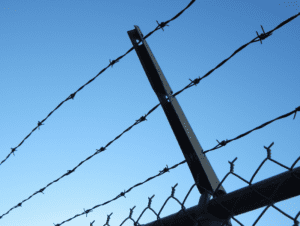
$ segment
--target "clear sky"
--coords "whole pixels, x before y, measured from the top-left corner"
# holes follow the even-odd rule
[[[0,162],[4,159],[31,131],[42,120],[62,101],[97,74],[113,60],[126,53],[133,46],[126,32],[138,25],[145,36],[157,26],[156,20],[163,22],[169,20],[189,4],[189,0],[140,1],[132,0],[99,1],[93,0],[33,1],[2,0],[0,4],[0,106]],[[0,167],[0,215],[61,176],[120,134],[159,102],[134,50],[76,94],[75,98],[66,102],[47,119],[42,126],[31,135]],[[233,138],[258,126],[293,110],[300,105],[300,16],[276,31],[261,43],[255,41],[195,86],[186,90],[176,97],[204,151],[213,148],[220,141]],[[33,197],[0,219],[0,226],[49,226],[60,223],[84,211],[114,198],[122,192],[156,174],[166,166],[171,167],[185,159],[163,111],[160,105],[145,121],[135,126],[110,145],[107,149],[84,163],[72,173]],[[147,41],[174,93],[188,85],[190,80],[203,76],[243,45],[262,33],[261,24],[266,32],[273,29],[283,21],[300,12],[300,2],[285,2],[281,0],[202,0],[198,0],[167,27],[152,34]],[[268,154],[264,148],[274,142],[271,158],[290,167],[299,156],[299,112],[294,121],[292,116],[276,121],[269,125],[206,155],[221,182],[230,169],[229,162],[236,158],[234,172],[249,181],[257,168]],[[186,163],[134,189],[119,199],[63,224],[67,226],[88,226],[95,220],[93,226],[105,225],[108,215],[112,213],[109,225],[119,225],[129,216],[130,208],[135,207],[132,217],[136,220],[148,204],[148,198],[155,194],[151,206],[158,213],[164,202],[171,194],[171,187],[178,183],[174,196],[182,203],[194,181]],[[271,206],[256,225],[272,225],[291,226],[293,222]],[[280,166],[268,160],[254,179],[254,183],[287,171]],[[274,204],[294,218],[300,210],[300,197]],[[248,185],[231,174],[222,185],[228,193]],[[264,208],[236,216],[245,225],[252,225]],[[164,217],[180,210],[180,205],[174,200],[169,200],[159,217]],[[200,195],[195,186],[185,204],[186,208],[197,205]],[[148,209],[138,222],[144,224],[156,220],[155,215]],[[129,219],[124,225],[134,225]],[[239,225],[232,219],[233,226]]]

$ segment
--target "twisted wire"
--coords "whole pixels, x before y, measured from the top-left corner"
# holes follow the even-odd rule
[[[41,192],[42,193],[48,187],[54,183],[57,182],[64,177],[69,175],[75,171],[82,164],[101,152],[102,152],[112,143],[116,140],[120,138],[124,133],[129,131],[132,127],[142,122],[147,120],[146,117],[154,110],[152,109],[144,116],[143,116],[132,125],[125,130],[113,140],[106,144],[106,146],[99,149],[98,150],[97,148],[95,153],[79,163],[76,167],[71,170],[69,170],[63,175],[57,179],[53,181],[43,188],[38,191],[37,191],[26,199],[21,202],[15,206],[13,207],[4,214],[0,216],[0,219],[11,211],[15,208],[19,207],[26,201],[30,199],[35,195]],[[259,126],[254,129],[242,134],[235,138],[230,140],[223,141],[213,148],[203,152],[204,154],[207,152],[220,148],[224,146],[228,143],[234,140],[236,140],[245,136],[251,132],[258,129],[262,128],[267,125],[277,120],[287,117],[292,114],[295,114],[294,119],[297,111],[300,111],[300,106],[295,109],[295,110],[290,112],[275,119],[265,123],[260,126]],[[168,172],[168,165],[163,171],[163,173]],[[123,195],[127,192],[123,192],[122,194],[121,192],[121,196],[125,196]],[[159,106],[158,104],[154,109]]]
[[[180,201],[174,197],[175,188],[177,184],[172,188],[172,194],[165,202],[158,215],[154,210],[150,207],[152,199],[154,195],[149,199],[148,207],[144,209],[142,213],[139,217],[137,221],[134,221],[131,216],[132,216],[133,210],[135,206],[131,209],[130,208],[130,213],[129,217],[124,220],[120,226],[125,223],[127,219],[131,219],[134,223],[134,225],[140,225],[138,222],[142,215],[148,208],[153,211],[156,216],[158,220],[160,220],[159,215],[168,200],[173,197],[181,205],[183,212],[185,209],[183,205],[187,197],[190,193],[192,189],[196,184],[194,184],[185,198],[184,202],[180,203]],[[220,146],[224,146],[228,143],[232,141],[240,138],[248,134],[257,129],[259,129],[267,125],[276,120],[287,117],[292,114],[295,114],[293,119],[295,119],[297,111],[300,111],[300,105],[296,110],[279,117],[264,124],[258,127],[231,140],[222,141],[221,143],[218,142]],[[267,159],[271,160],[279,165],[284,167],[290,170],[292,170],[296,163],[296,162],[300,160],[300,157],[294,162],[291,168],[289,168],[271,159],[270,154],[270,147],[275,143],[273,142],[268,148],[264,147],[268,150],[268,156],[262,163],[253,175],[249,185],[250,187],[252,181],[260,168]],[[294,219],[272,204],[266,207],[265,209],[259,217],[254,224],[254,226],[270,206],[272,206],[280,212],[294,221],[294,226],[299,225],[299,221],[296,220],[300,215],[300,210]],[[248,182],[233,172],[233,163],[237,160],[237,156],[231,163],[229,160],[230,166],[230,172],[227,174],[219,185],[215,192],[216,192],[221,185],[225,180],[230,173],[236,176],[242,180]],[[260,41],[271,35],[271,31],[266,34],[258,35],[259,41]],[[203,78],[207,76],[214,70],[223,64],[234,55],[238,52],[237,50],[233,55],[223,62],[210,72],[206,74]],[[296,17],[295,17],[284,22],[277,26],[273,31],[279,28]],[[169,172],[168,165],[164,170],[160,172],[157,176],[161,175],[166,172]],[[59,226],[64,223],[73,219],[79,215],[75,215],[74,217],[69,219],[65,221],[60,224],[56,224],[55,226]],[[105,225],[108,225],[109,220],[112,213],[108,217]],[[235,221],[241,225],[243,225],[236,219],[232,216]],[[197,83],[193,81],[192,83],[196,85],[201,80],[199,79]],[[186,160],[176,165],[182,164],[186,162]],[[195,225],[199,225],[195,218]],[[272,196],[274,195],[277,190],[279,186],[278,186]],[[124,196],[125,193],[121,192],[121,196]],[[238,51],[246,47],[248,45],[243,45],[245,46]],[[99,205],[91,209],[99,207]],[[107,203],[101,204],[101,205],[105,205]],[[132,186],[128,191],[133,188]],[[213,150],[211,149],[205,152]],[[283,181],[279,184],[281,184],[285,181]],[[252,40],[251,42],[256,42]],[[174,96],[180,93],[175,94]],[[214,196],[214,192],[212,195]],[[222,205],[221,203],[218,204]],[[225,223],[226,221],[222,222]]]
[[[241,138],[256,130],[260,129],[275,121],[280,119],[285,118],[293,114],[294,114],[294,118],[292,119],[295,119],[297,111],[300,111],[300,106],[296,108],[294,108],[296,109],[288,113],[278,117],[263,124],[251,130],[240,135],[235,138],[228,140],[227,139],[220,142],[217,139],[218,144],[214,148],[207,150],[203,152],[204,154],[210,151],[218,149],[233,141]]]
[[[183,161],[171,167],[170,168],[166,167],[157,174],[154,176],[150,177],[143,182],[137,184],[133,186],[127,190],[123,192],[122,192],[114,198],[101,204],[99,204],[95,206],[90,209],[86,210],[80,214],[78,214],[58,224],[54,224],[55,226],[59,226],[76,218],[80,216],[88,213],[94,209],[99,208],[97,207],[103,206],[113,201],[118,199],[119,198],[124,196],[126,199],[125,194],[130,192],[133,188],[137,187],[155,178],[164,174],[170,170],[175,168],[182,164],[186,163],[186,160]],[[109,218],[108,219],[109,221]]]
[[[256,32],[258,36],[246,44],[242,46],[238,49],[228,58],[223,61],[214,68],[207,73],[201,78],[194,79],[193,82],[190,78],[191,83],[181,90],[177,92],[172,96],[174,96],[178,95],[186,89],[198,84],[201,80],[209,75],[215,70],[221,66],[231,58],[237,53],[243,49],[251,43],[263,40],[271,35],[273,32],[294,19],[300,15],[300,13],[298,13],[285,21],[279,24],[277,27],[270,31],[266,33],[265,32],[260,35]],[[46,121],[49,116],[55,111],[65,102],[69,100],[74,98],[77,92],[78,92],[91,82],[94,80],[110,66],[112,66],[135,48],[132,47],[123,55],[117,58],[116,60],[110,61],[110,64],[105,68],[100,71],[96,76],[91,79],[85,84],[79,88],[76,92],[73,93],[67,98],[63,101],[52,111],[48,114],[48,116],[41,121],[42,122],[38,121],[38,125],[18,144],[15,148],[11,148],[11,151],[4,160],[1,161],[0,165],[2,165],[10,156],[12,153],[14,156],[14,153],[18,147],[20,147],[23,143],[40,125],[44,125],[43,122]],[[159,25],[151,32],[147,34],[144,38],[145,39],[155,32],[155,31],[160,29],[161,28],[163,29],[164,26],[168,26],[167,24],[171,21],[175,20],[178,17],[189,7],[196,1],[192,0],[186,8],[184,9],[171,19],[165,22],[160,23],[160,24],[156,21]],[[261,25],[262,29],[264,28]]]
[[[120,56],[116,59],[111,61],[111,59],[109,65],[101,70],[100,72],[86,83],[79,88],[78,90],[71,94],[63,101],[53,110],[48,114],[46,118],[45,117],[42,121],[38,121],[38,124],[16,147],[12,148],[11,147],[11,152],[7,155],[5,159],[1,161],[0,165],[2,165],[10,156],[12,153],[14,156],[14,153],[18,147],[19,147],[23,144],[26,139],[28,139],[31,134],[38,128],[38,130],[41,125],[45,125],[41,123],[45,122],[58,108],[59,108],[67,101],[71,99],[73,100],[76,94],[80,91],[86,86],[93,81],[108,68],[111,66],[113,67],[113,65],[129,53],[135,48],[131,47],[124,55]],[[193,0],[188,4],[189,5],[177,14],[171,19],[165,22],[160,23],[160,25],[157,21],[158,25],[153,31],[147,34],[144,38],[145,39],[161,28],[163,29],[163,27],[168,26],[167,24],[171,21],[175,20],[178,17],[188,8],[196,1],[194,0]]]
[[[116,140],[120,138],[124,133],[129,131],[132,127],[138,124],[143,121],[147,120],[146,117],[154,111],[160,104],[158,104],[150,110],[146,115],[137,120],[136,121],[133,125],[129,127],[125,130],[113,140],[108,143],[105,147],[102,147],[98,150],[97,148],[95,153],[79,163],[76,167],[71,170],[69,170],[63,175],[59,178],[50,183],[45,187],[36,192],[20,203],[13,207],[0,217],[0,219],[5,215],[7,214],[15,208],[20,207],[23,203],[31,198],[35,195],[41,192],[42,193],[49,186],[58,181],[62,178],[69,175],[75,171],[78,167],[86,161],[103,151],[112,143]],[[300,111],[300,106],[295,109],[295,110],[288,113],[270,121],[265,123],[260,126],[257,127],[252,130],[240,135],[237,137],[233,139],[220,142],[217,140],[219,144],[213,148],[203,152],[204,154],[208,152],[219,148],[224,146],[228,143],[234,140],[236,140],[242,137],[247,135],[253,131],[259,129],[260,129],[273,122],[280,119],[287,117],[292,114],[295,114],[293,119],[295,119],[297,111]],[[274,29],[272,30],[275,30],[292,20],[292,18],[296,18],[297,15],[300,15],[300,13],[295,16],[290,18],[287,20],[283,22]],[[197,85],[200,81],[203,78],[208,76],[208,74],[207,74],[201,78],[193,80],[191,85],[187,85],[190,86]],[[185,88],[173,95],[175,96],[177,95],[187,88],[186,86]],[[220,64],[214,69],[211,72],[221,65],[226,62],[229,58],[227,60]],[[40,126],[42,122],[39,122]]]
[[[250,44],[254,42],[260,41],[270,36],[273,32],[294,19],[298,16],[300,15],[300,13],[298,13],[285,21],[279,24],[277,27],[270,31],[266,33],[263,31],[264,33],[255,38],[235,51],[232,55],[224,60],[220,63],[213,69],[212,69],[208,72],[202,77],[197,78],[193,80],[189,79],[192,82],[185,87],[177,92],[173,95],[174,97],[178,95],[185,90],[195,85],[196,86],[201,80],[205,78],[209,75],[215,70],[221,66],[236,54]],[[11,148],[11,152],[9,154],[0,164],[0,165],[4,162],[5,162],[8,157],[16,151],[16,148],[20,146],[31,134],[37,128],[41,125],[44,125],[41,123],[43,122],[57,109],[62,105],[62,103],[66,101],[67,99],[66,100],[62,102],[51,112],[49,114],[42,122],[38,122],[38,126],[34,128],[30,134],[28,134],[18,146],[14,148]],[[76,92],[70,95],[69,98],[73,99],[76,93],[80,91],[81,89],[92,81],[99,75],[106,70],[109,66],[99,72],[97,76],[96,76],[83,86],[79,88]],[[183,11],[187,9],[193,1],[187,6],[187,7],[170,20],[162,24],[161,26],[165,25],[170,21],[176,19]],[[133,50],[133,46],[131,49],[127,51],[127,53],[120,57],[115,60],[114,60],[110,63],[113,64]],[[148,114],[152,113],[160,104],[158,104],[150,110]],[[159,25],[156,29],[145,36],[145,39],[150,36],[153,32],[157,30],[160,26]],[[294,119],[296,115],[296,111],[295,114]],[[259,40],[254,40],[257,39]]]
[[[271,152],[270,148],[273,146],[274,142],[268,147],[263,146],[267,151],[267,156],[262,162],[257,169],[251,178],[250,182],[249,182],[234,172],[234,163],[237,159],[237,156],[232,162],[228,161],[230,165],[230,170],[224,177],[214,192],[208,190],[200,185],[199,186],[206,190],[213,198],[209,201],[215,202],[219,205],[223,207],[231,216],[229,217],[236,221],[239,225],[244,226],[241,222],[234,217],[233,210],[236,204],[240,198],[236,199],[231,210],[228,209],[221,203],[216,200],[218,200],[215,195],[217,193],[218,189],[225,180],[230,174],[235,176],[249,185],[250,187],[255,176],[261,168],[266,161],[269,160],[277,164],[290,171],[292,171],[297,162],[300,161],[300,157],[293,163],[291,167],[288,167],[282,164],[271,158],[270,152]],[[181,210],[176,213],[176,215],[183,213],[187,214],[194,222],[194,226],[200,226],[198,220],[193,217],[186,211],[186,207],[184,205],[193,188],[196,187],[197,183],[194,183],[189,190],[182,203],[175,197],[175,189],[178,184],[177,182],[172,188],[171,194],[166,200],[161,208],[157,214],[151,207],[153,197],[154,199],[155,193],[152,197],[148,197],[148,205],[142,212],[136,221],[132,218],[133,210],[136,206],[130,209],[129,216],[119,225],[121,226],[128,220],[133,221],[133,226],[139,225],[139,221],[147,209],[149,209],[153,212],[156,217],[158,222],[163,226],[163,224],[159,215],[160,215],[167,202],[172,198],[181,206]],[[257,224],[257,223],[269,207],[272,207],[288,218],[294,222],[294,226],[300,225],[298,220],[297,220],[300,216],[300,211],[296,214],[295,218],[286,213],[279,208],[274,205],[275,202],[270,198],[265,197],[264,195],[255,190],[259,194],[263,197],[270,200],[272,204],[267,206],[262,212],[256,220],[253,225],[253,226]],[[287,179],[282,180],[279,184],[273,191],[272,197],[275,195],[280,185],[284,183]],[[109,221],[113,213],[109,214],[111,215],[107,215],[107,220],[104,226],[110,226]],[[68,221],[74,219],[77,215],[59,224],[54,224],[55,226],[59,226]],[[223,220],[223,225],[228,225],[228,219]],[[106,204],[102,204],[91,208],[93,209]],[[293,174],[296,178],[300,180],[297,176]],[[184,161],[179,164],[185,163]],[[168,169],[176,168],[172,167]],[[165,172],[164,170],[159,172]],[[179,165],[177,163],[176,167]],[[176,217],[174,215],[174,220]],[[86,213],[82,213],[82,215]]]

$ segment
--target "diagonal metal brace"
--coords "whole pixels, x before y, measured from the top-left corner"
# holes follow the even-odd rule
[[[203,150],[195,135],[176,98],[171,94],[173,93],[164,75],[146,41],[143,37],[144,37],[138,26],[133,26],[136,28],[127,32],[141,63],[151,85],[159,100],[167,118],[184,156],[187,161],[190,170],[200,193],[203,194],[207,191],[212,193],[215,192],[216,197],[227,193],[221,184],[217,192],[216,190],[220,182],[217,177],[207,158],[203,152]]]

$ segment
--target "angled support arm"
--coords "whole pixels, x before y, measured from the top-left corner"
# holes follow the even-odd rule
[[[207,190],[211,192],[215,191],[220,182],[217,177],[206,156],[204,155],[203,150],[184,114],[176,98],[172,96],[173,92],[170,87],[164,75],[146,41],[143,37],[143,35],[138,26],[133,26],[136,28],[127,32],[151,85],[160,102],[163,109],[181,149],[184,156],[187,161],[189,168],[196,183],[198,189],[201,194],[205,194]],[[226,194],[226,192],[222,185],[216,193],[216,197]]]

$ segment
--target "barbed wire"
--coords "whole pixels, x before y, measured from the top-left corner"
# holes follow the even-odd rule
[[[267,156],[262,162],[257,169],[251,178],[249,182],[240,176],[234,173],[234,163],[237,159],[237,156],[232,162],[228,161],[230,165],[230,170],[224,177],[214,192],[208,190],[200,185],[204,189],[212,196],[214,201],[225,209],[231,214],[230,218],[234,219],[238,223],[243,226],[245,226],[241,222],[237,220],[232,212],[237,201],[236,199],[235,203],[232,209],[228,210],[225,206],[218,202],[215,195],[222,184],[230,174],[231,174],[237,177],[241,180],[248,184],[250,187],[254,178],[265,162],[269,160],[286,169],[292,171],[296,164],[300,159],[300,155],[298,158],[292,165],[290,168],[276,161],[271,158],[271,148],[274,144],[273,141],[269,147],[264,147],[267,151]],[[175,188],[178,184],[177,182],[172,188],[171,194],[166,200],[160,210],[158,214],[151,208],[152,199],[154,198],[155,194],[150,198],[149,196],[148,206],[142,211],[136,222],[132,217],[133,210],[136,206],[130,209],[130,213],[128,217],[119,225],[122,225],[129,219],[133,221],[133,225],[140,225],[138,222],[146,210],[149,209],[156,215],[157,219],[161,224],[163,226],[165,226],[161,221],[160,215],[163,209],[170,198],[174,199],[178,202],[182,209],[176,213],[183,212],[189,216],[194,221],[195,225],[199,225],[197,219],[193,218],[187,211],[186,213],[186,208],[184,204],[192,190],[198,183],[194,183],[185,197],[182,203],[174,196],[175,192]],[[271,199],[273,204],[267,206],[262,212],[257,219],[253,225],[255,225],[266,211],[271,206],[290,219],[294,221],[294,226],[300,225],[297,219],[300,215],[300,211],[294,218],[283,211],[274,205],[275,202]],[[111,215],[107,215],[107,220],[104,226],[110,226],[109,223],[110,218],[113,213],[109,214]],[[285,178],[287,179],[282,181],[276,189],[274,189],[273,196],[277,191],[281,184],[282,184],[289,178]],[[68,221],[73,219],[78,215],[74,216],[74,217],[59,224],[54,224],[55,226],[59,226]],[[268,198],[252,187],[253,190],[265,198],[271,200]],[[93,209],[99,207],[100,205],[98,205],[87,211],[89,212]],[[229,222],[227,218],[223,223]],[[300,180],[295,174],[293,174],[296,178]],[[166,168],[162,171],[164,174]],[[175,168],[176,167],[172,167],[168,169]],[[185,163],[184,161],[179,164]],[[84,211],[81,215],[85,214]],[[91,225],[96,221],[94,220]],[[106,204],[101,204],[102,205]]]
[[[14,156],[14,153],[18,147],[19,147],[23,144],[26,139],[28,139],[31,134],[38,128],[38,130],[41,125],[45,125],[41,123],[46,121],[53,113],[67,101],[71,99],[73,100],[76,94],[86,86],[93,81],[108,68],[111,66],[113,67],[113,65],[129,53],[135,48],[133,47],[132,47],[123,55],[114,60],[110,61],[109,59],[110,63],[107,67],[103,68],[100,72],[86,83],[79,88],[78,90],[71,94],[63,101],[53,110],[48,114],[46,118],[45,117],[42,121],[38,121],[38,123],[36,127],[15,147],[10,149],[12,150],[11,151],[4,160],[1,161],[0,165],[2,165],[10,156],[12,153]],[[145,39],[161,28],[162,30],[164,26],[169,26],[168,23],[174,20],[178,17],[188,8],[196,1],[192,0],[184,9],[177,14],[171,19],[165,22],[160,23],[156,20],[158,24],[158,25],[154,30],[147,34],[144,38]]]
[[[99,204],[95,206],[90,209],[86,210],[80,214],[78,214],[71,218],[62,222],[59,224],[54,224],[55,226],[59,226],[80,216],[88,213],[93,211],[93,209],[95,209],[101,206],[103,206],[119,198],[124,196],[126,199],[125,194],[129,192],[134,188],[139,186],[157,177],[162,175],[170,170],[175,168],[182,164],[186,163],[186,160],[183,161],[169,168],[166,166],[163,170],[159,171],[159,173],[154,176],[150,177],[143,182],[137,184],[131,187],[127,190],[124,190],[124,192],[122,192],[114,198],[108,201],[101,204]]]
[[[246,47],[250,44],[256,42],[261,41],[270,36],[273,32],[294,19],[299,16],[300,16],[300,13],[297,14],[284,21],[277,26],[277,27],[270,31],[266,33],[264,31],[262,25],[261,25],[263,32],[263,33],[249,42],[245,44],[239,48],[229,57],[224,60],[220,63],[213,69],[212,69],[203,76],[193,80],[189,79],[191,82],[191,83],[179,91],[174,94],[173,96],[175,96],[182,92],[186,89],[198,84],[201,80],[205,78],[209,75],[215,70],[221,66],[231,58]],[[256,33],[258,34],[257,31]],[[256,40],[257,39],[259,40]]]
[[[271,158],[270,148],[274,143],[274,142],[267,148],[268,155],[266,159],[262,162],[254,174],[249,182],[233,172],[233,163],[237,160],[237,156],[230,164],[230,172],[224,177],[222,181],[219,185],[214,193],[212,193],[213,197],[218,189],[228,176],[232,174],[250,185],[254,178],[257,173],[262,166],[268,159],[281,166],[291,171],[295,165],[300,159],[300,157],[294,162],[291,168],[288,167],[272,159]],[[182,203],[176,198],[174,197],[175,189],[178,183],[172,188],[172,193],[165,202],[158,215],[151,207],[152,198],[156,195],[153,195],[150,199],[149,197],[148,207],[145,208],[142,213],[136,222],[132,217],[133,209],[136,207],[134,206],[130,211],[129,217],[122,222],[120,226],[124,223],[129,219],[133,220],[134,225],[140,225],[138,222],[144,212],[148,209],[152,210],[157,217],[158,220],[160,220],[159,216],[162,210],[169,199],[172,198],[174,199],[181,205],[182,211],[185,211],[184,203],[186,200],[192,189],[196,184],[193,185],[185,198],[184,202]],[[216,147],[205,152],[204,153],[221,147],[232,141],[240,138],[250,133],[255,130],[262,128],[276,120],[287,117],[292,114],[295,114],[293,119],[295,119],[297,111],[300,111],[300,105],[296,110],[279,117],[266,123],[231,140],[227,140],[220,143]],[[267,206],[257,219],[254,224],[255,225],[270,206],[271,206],[286,216],[294,221],[295,225],[299,225],[299,221],[296,220],[300,215],[300,211],[294,218],[285,213],[274,205],[274,201],[272,199],[272,204]],[[106,204],[122,196],[126,197],[125,196],[126,190],[114,199],[105,203],[96,206],[89,210],[85,211],[81,214],[85,214],[89,213],[93,209]],[[271,31],[266,34],[261,25],[264,34],[259,35],[257,33],[260,43],[264,39],[272,34]],[[239,51],[246,47],[248,45],[244,45],[244,47],[235,52],[231,57],[224,61],[220,64],[214,69],[208,73],[203,78],[207,76],[214,70],[219,67]],[[170,171],[168,170],[175,167],[168,168],[168,166],[157,175],[151,178],[151,180],[152,179],[165,173]],[[54,224],[55,226],[59,226],[64,223],[73,219],[80,215],[76,215],[74,217],[62,222],[61,224]],[[226,208],[220,203],[217,204],[221,205],[231,213],[233,219],[241,225],[244,225],[235,219],[231,211]],[[277,26],[273,31],[284,25],[291,20],[291,19],[284,22]],[[108,224],[110,217],[113,213],[109,214],[111,215],[107,215],[107,221],[105,225],[110,225]],[[148,181],[150,178],[148,178],[145,182],[138,184],[134,186],[138,186]],[[198,82],[192,81],[192,83],[196,85],[200,80],[199,78]],[[194,219],[195,225],[199,225],[196,219]],[[186,162],[186,160],[176,165],[177,166]],[[266,198],[264,195],[256,191],[258,193]],[[200,185],[204,189],[210,193],[210,192]],[[95,220],[90,224],[92,226]],[[128,193],[133,187],[127,191]],[[223,224],[227,222],[226,219]],[[276,191],[279,186],[274,190]],[[285,181],[283,181],[279,184],[281,184]],[[252,41],[249,43],[257,41]],[[174,96],[180,93],[175,94]],[[189,215],[191,218],[193,217]]]
[[[158,104],[150,110],[146,115],[137,120],[136,121],[133,125],[129,127],[125,130],[113,140],[108,143],[105,147],[102,147],[98,150],[97,148],[95,153],[79,163],[76,167],[71,170],[69,170],[63,175],[57,179],[53,181],[43,188],[36,192],[20,203],[13,207],[0,217],[0,219],[7,214],[12,210],[15,208],[20,207],[23,203],[31,198],[35,195],[41,192],[42,193],[49,186],[58,181],[62,178],[69,175],[75,171],[78,167],[86,161],[103,151],[112,143],[116,140],[120,138],[125,132],[127,132],[133,127],[143,121],[147,120],[146,117],[154,111],[160,104]],[[219,144],[215,147],[211,149],[204,152],[203,151],[204,155],[205,153],[219,148],[224,146],[228,143],[234,140],[236,140],[244,136],[245,136],[255,130],[260,129],[273,122],[280,119],[287,117],[292,114],[295,114],[293,119],[295,119],[297,111],[300,111],[300,106],[295,109],[295,110],[290,112],[275,119],[265,123],[260,126],[255,128],[252,130],[240,135],[237,137],[231,140],[221,141],[223,142],[218,142]],[[300,15],[300,13],[290,18],[284,22],[283,22],[274,29],[272,30],[275,30],[292,20],[291,18],[296,18],[297,15]],[[199,83],[201,79],[195,79],[190,87]],[[215,69],[211,70],[211,72],[226,62],[230,57],[226,60],[222,62],[224,63],[219,64]],[[185,88],[178,92],[174,94],[174,96],[178,95],[180,93],[188,87],[185,87]],[[206,75],[201,78],[202,79],[208,76],[208,72]],[[37,124],[42,125],[42,121]]]
[[[30,199],[35,195],[41,192],[41,193],[45,194],[42,192],[48,187],[54,183],[57,182],[64,177],[69,175],[75,171],[79,166],[93,157],[101,152],[102,152],[112,143],[116,140],[120,138],[124,133],[129,131],[132,127],[146,120],[146,116],[150,114],[150,112],[149,112],[144,116],[143,116],[132,125],[125,130],[113,140],[108,143],[105,147],[101,147],[100,149],[96,149],[96,152],[92,155],[91,155],[84,160],[79,163],[76,167],[71,170],[69,170],[63,175],[57,179],[53,181],[43,188],[38,191],[37,191],[26,199],[21,202],[15,206],[13,207],[0,217],[0,219],[14,209],[14,208],[21,207],[22,203]],[[292,114],[295,114],[293,119],[295,119],[296,113],[298,111],[300,111],[300,106],[295,109],[295,110],[290,112],[275,119],[265,123],[260,126],[256,127],[256,128],[245,133],[240,135],[237,137],[233,139],[220,142],[217,146],[213,148],[203,152],[204,155],[206,152],[220,148],[224,146],[231,141],[239,139],[247,135],[253,131],[259,129],[260,129],[273,122],[280,119],[287,117]],[[122,192],[121,194],[122,196],[126,193]],[[168,169],[163,169],[166,170]]]
[[[300,111],[300,106],[296,108],[294,108],[296,109],[284,115],[278,117],[263,124],[247,132],[240,135],[235,138],[228,140],[227,139],[220,142],[217,139],[218,144],[214,148],[207,150],[203,152],[204,154],[210,151],[218,149],[233,141],[241,138],[256,130],[260,129],[271,123],[275,121],[289,116],[293,114],[294,114],[294,118],[292,119],[295,119],[297,111]]]
[[[227,177],[231,174],[237,177],[251,186],[254,178],[265,162],[269,160],[281,166],[290,171],[295,167],[296,163],[300,160],[300,156],[292,165],[290,168],[276,161],[271,158],[271,147],[275,144],[273,143],[268,147],[263,146],[267,151],[267,156],[259,166],[251,178],[250,182],[249,182],[240,176],[234,173],[234,163],[237,159],[237,156],[232,162],[228,161],[230,165],[230,170],[225,176],[213,193],[200,185],[204,189],[212,196],[214,201],[215,201],[224,208],[231,214],[231,218],[241,225],[244,226],[243,224],[236,219],[232,213],[232,210],[229,210],[216,200],[216,196],[215,195],[220,187]],[[136,222],[132,217],[133,210],[136,206],[130,209],[130,213],[128,217],[119,225],[122,225],[129,219],[133,221],[134,225],[140,225],[138,222],[146,210],[149,209],[156,215],[158,221],[163,225],[159,216],[169,199],[172,198],[176,200],[181,206],[181,210],[177,214],[183,211],[187,214],[184,204],[192,190],[198,183],[194,183],[185,197],[182,204],[178,199],[174,197],[175,191],[175,187],[179,184],[177,183],[172,189],[171,195],[167,199],[164,203],[160,210],[158,214],[151,208],[152,199],[154,198],[155,194],[150,198],[148,197],[149,200],[148,205],[142,212]],[[265,212],[271,206],[295,222],[294,226],[297,226],[300,222],[296,220],[300,215],[300,211],[294,218],[284,212],[274,205],[274,201],[272,200],[273,205],[268,205],[265,209],[260,215],[253,225],[255,225]],[[79,215],[75,215],[74,217],[67,220],[59,224],[54,224],[55,226],[59,226],[81,215],[86,214],[97,208],[125,195],[121,193],[116,198],[102,204],[96,206],[91,209],[85,211]],[[147,180],[130,188],[126,193],[130,191],[133,187],[138,186],[144,183],[150,179],[152,179],[163,174],[171,169],[176,168],[177,166],[186,162],[186,160],[177,164],[170,168],[166,167],[160,173],[153,177],[148,178]],[[110,218],[113,213],[109,214],[111,215],[107,215],[107,220],[104,226],[107,225],[109,226],[109,222]],[[195,225],[198,224],[197,220],[190,215],[188,216],[194,219]],[[259,192],[255,190],[258,193],[264,197],[264,198],[269,199]],[[278,190],[279,185],[275,190],[273,194]],[[227,218],[223,223],[224,225],[228,220]],[[280,184],[280,185],[286,181],[284,179]],[[292,175],[299,179],[296,175]],[[92,225],[95,221],[95,220],[90,224]]]

